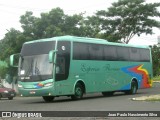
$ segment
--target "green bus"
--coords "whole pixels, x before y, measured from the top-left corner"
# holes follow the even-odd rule
[[[139,88],[148,88],[152,86],[152,60],[151,51],[148,46],[138,46],[126,44],[109,42],[106,40],[94,38],[81,37],[71,36],[60,36],[51,38],[36,40],[24,43],[21,50],[20,54],[15,54],[10,56],[10,64],[15,67],[18,67],[18,88],[21,96],[42,96],[45,101],[48,102],[53,101],[54,97],[65,96],[70,96],[74,100],[81,99],[85,93],[90,93],[101,92],[105,96],[114,94],[114,92],[124,92],[127,94],[135,94]]]

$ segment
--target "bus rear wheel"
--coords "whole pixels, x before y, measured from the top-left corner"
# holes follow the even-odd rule
[[[75,87],[75,94],[71,96],[72,100],[75,100],[82,99],[84,91],[82,85],[78,83],[77,83]]]
[[[138,86],[136,82],[134,81],[131,82],[131,86],[130,90],[126,91],[125,94],[136,94],[137,92]]]
[[[54,96],[43,96],[44,101],[47,102],[52,102],[54,100]]]

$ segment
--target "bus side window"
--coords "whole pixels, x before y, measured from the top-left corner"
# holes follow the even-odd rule
[[[88,44],[78,42],[74,42],[73,47],[73,59],[76,60],[89,60],[89,49],[87,48],[89,48],[88,45]]]
[[[116,60],[121,61],[130,61],[130,59],[129,48],[127,47],[117,46],[117,51],[118,59]]]
[[[103,46],[102,45],[94,44],[89,44],[89,52],[90,60],[103,60]]]
[[[139,49],[135,48],[131,48],[129,49],[130,51],[130,55],[131,61],[136,61],[136,62],[140,61],[140,54]]]
[[[104,56],[105,60],[110,61],[116,61],[117,59],[117,57],[116,46],[113,46],[108,45],[104,46]]]
[[[141,61],[146,62],[150,62],[150,54],[149,49],[140,49],[140,54],[141,58],[140,56],[141,60]]]

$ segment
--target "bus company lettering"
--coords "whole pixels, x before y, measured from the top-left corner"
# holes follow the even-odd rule
[[[92,72],[96,72],[100,71],[100,68],[96,67],[93,67],[85,64],[81,64],[81,69],[82,71],[87,73]],[[101,68],[105,71],[118,71],[121,69],[119,68],[114,67],[116,68],[114,68],[109,65],[111,64],[107,64],[105,65]]]
[[[121,68],[117,68],[115,67],[116,68],[111,67],[111,65],[110,64],[106,64],[103,68],[104,71],[119,71],[120,69]]]
[[[92,72],[96,72],[100,71],[100,68],[92,67],[85,64],[81,64],[81,69],[82,71],[87,73]]]

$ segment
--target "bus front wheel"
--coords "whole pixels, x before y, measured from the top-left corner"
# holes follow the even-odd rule
[[[84,91],[82,85],[78,83],[77,83],[75,87],[75,94],[71,96],[72,100],[75,100],[82,99],[83,95],[84,92],[82,91]]]
[[[43,96],[44,101],[47,102],[52,102],[54,100],[54,96]]]

